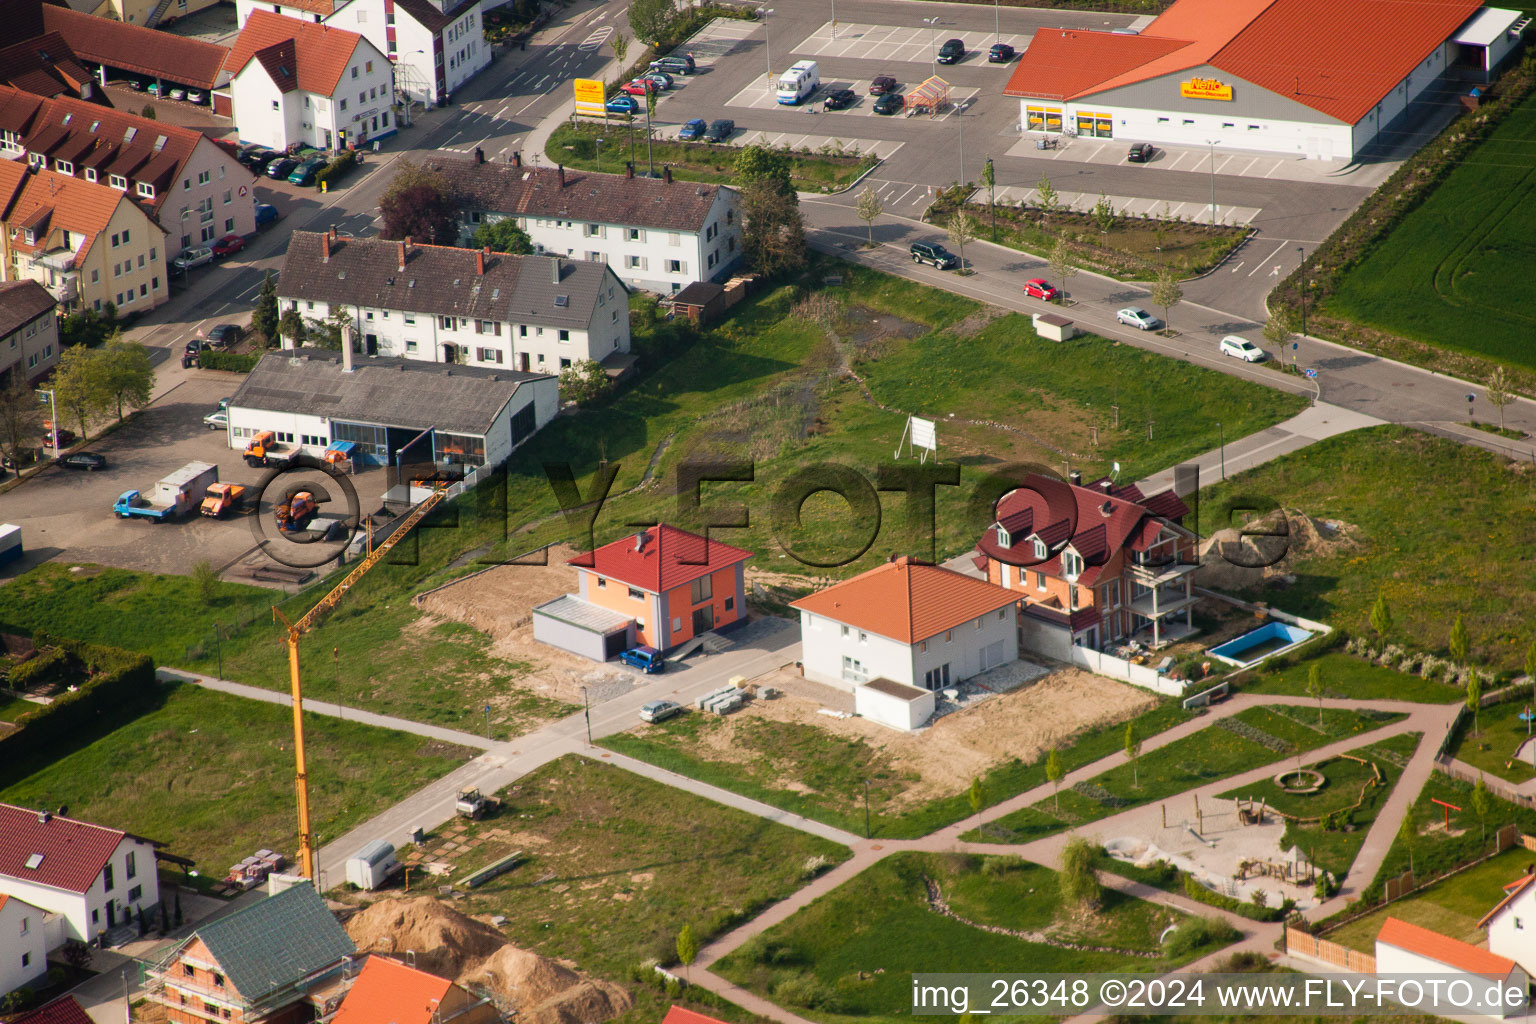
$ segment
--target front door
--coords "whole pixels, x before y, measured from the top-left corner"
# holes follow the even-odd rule
[[[378,343],[376,334],[367,334],[365,337],[365,351],[368,356],[376,356],[378,353]]]
[[[528,353],[518,353],[519,369],[522,372],[529,372],[530,364]]]
[[[458,361],[458,346],[450,343],[443,344],[443,362],[453,364]]]
[[[115,926],[115,906],[113,901],[109,899],[106,904],[107,927],[110,929]]]
[[[692,617],[693,634],[696,636],[713,628],[713,608],[711,604],[694,610]]]

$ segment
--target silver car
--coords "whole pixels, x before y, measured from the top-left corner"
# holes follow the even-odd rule
[[[214,255],[211,248],[205,246],[186,248],[172,261],[174,267],[184,271],[214,262]]]
[[[1154,330],[1163,327],[1162,321],[1139,307],[1126,307],[1118,311],[1116,315],[1119,323],[1135,327],[1141,330]]]
[[[663,700],[646,703],[642,708],[639,716],[642,721],[650,723],[659,722],[682,712],[683,708],[675,702]]]
[[[228,426],[228,415],[227,411],[221,409],[204,417],[203,422],[211,430],[227,430]]]

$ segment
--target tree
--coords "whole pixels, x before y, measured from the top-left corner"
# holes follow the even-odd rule
[[[1473,669],[1469,675],[1466,690],[1466,705],[1474,714],[1474,735],[1480,735],[1478,720],[1483,692],[1482,688],[1481,673]]]
[[[457,209],[450,188],[442,176],[422,166],[402,160],[401,167],[384,190],[379,205],[381,218],[380,237],[390,240],[409,238],[423,243],[449,245],[456,242],[459,234]]]
[[[1042,176],[1036,187],[1037,197],[1037,203],[1040,209],[1042,222],[1048,217],[1055,212],[1059,201],[1059,197],[1046,176]]]
[[[282,312],[279,321],[279,328],[280,336],[291,340],[294,348],[303,347],[308,337],[308,330],[304,318],[297,309],[292,308]]]
[[[572,401],[579,405],[587,405],[603,397],[611,390],[612,384],[605,370],[594,360],[584,358],[562,369],[559,374],[559,393],[562,401]]]
[[[1482,835],[1482,843],[1486,847],[1486,818],[1492,808],[1489,791],[1483,776],[1480,774],[1473,788],[1471,796],[1471,809],[1478,818],[1480,823]]]
[[[1077,258],[1075,252],[1065,239],[1058,239],[1052,250],[1048,261],[1052,273],[1057,279],[1061,302],[1066,300],[1068,281],[1078,273]]]
[[[0,381],[0,441],[12,458],[21,464],[21,450],[26,441],[35,436],[40,426],[42,408],[37,393],[30,387],[18,362]]]
[[[1388,634],[1393,627],[1393,617],[1383,591],[1379,591],[1369,615],[1369,621],[1372,628],[1377,634],[1380,642],[1384,645]]]
[[[1305,690],[1307,695],[1318,701],[1319,729],[1323,724],[1323,706],[1322,702],[1325,689],[1321,674],[1321,666],[1315,659],[1309,666]]]
[[[768,180],[784,191],[794,195],[789,159],[783,151],[759,145],[751,145],[743,148],[738,154],[733,165],[736,186],[743,188],[759,181]]]
[[[1417,839],[1417,826],[1413,804],[1411,802],[1406,809],[1398,831],[1398,839],[1402,844],[1409,859],[1409,873],[1413,874],[1413,854]]]
[[[611,41],[611,46],[616,60],[619,65],[621,75],[625,69],[625,62],[630,40],[627,35],[620,33],[614,36]]]
[[[1142,745],[1142,741],[1136,728],[1135,721],[1131,720],[1126,723],[1124,738],[1124,749],[1127,756],[1131,761],[1133,766],[1133,788],[1139,788],[1138,766],[1139,756]]]
[[[1117,215],[1111,202],[1102,191],[1100,196],[1093,207],[1092,216],[1102,236],[1114,227],[1117,219]]]
[[[92,951],[89,945],[80,939],[71,938],[65,941],[62,948],[62,956],[66,963],[78,970],[87,969],[92,959]]]
[[[1266,321],[1263,330],[1263,336],[1267,342],[1275,348],[1278,358],[1283,362],[1284,352],[1291,345],[1295,330],[1295,325],[1289,310],[1278,306]]]
[[[157,120],[157,115],[156,110],[152,104],[146,104],[142,110],[140,116],[148,120]]]
[[[697,956],[698,950],[698,943],[690,923],[685,922],[676,938],[676,951],[680,962],[685,968],[693,963]]]
[[[101,354],[103,395],[109,397],[115,405],[119,422],[123,421],[123,408],[125,403],[131,408],[142,408],[150,403],[155,377],[154,367],[146,347],[137,342],[113,341]]]
[[[1469,655],[1469,636],[1461,614],[1458,614],[1453,623],[1449,639],[1449,651],[1452,659],[1459,665],[1465,663]]]
[[[1527,679],[1533,687],[1533,695],[1536,695],[1536,640],[1533,640],[1528,647],[1525,657],[1524,668]]]
[[[660,42],[676,15],[676,9],[673,0],[631,0],[628,12],[628,21],[637,38],[654,45]]]
[[[324,320],[311,318],[307,319],[305,332],[309,341],[317,347],[339,352],[345,340],[349,340],[353,322],[350,316],[342,306],[336,306]]]
[[[88,436],[88,422],[91,415],[106,408],[109,397],[104,385],[102,350],[93,350],[78,346],[64,349],[60,356],[53,381],[56,402],[59,407],[73,416],[80,429],[79,434],[82,439]]]
[[[265,274],[252,317],[252,327],[263,335],[267,345],[271,346],[277,339],[280,316],[275,277],[269,269]]]
[[[1101,897],[1101,886],[1094,866],[1096,850],[1081,836],[1072,836],[1063,847],[1058,878],[1063,903],[1080,911],[1088,911],[1097,906]]]
[[[1499,416],[1499,426],[1501,434],[1504,430],[1504,408],[1515,400],[1515,395],[1510,389],[1506,369],[1501,365],[1495,367],[1489,378],[1486,388],[1487,401],[1497,409]]]
[[[965,245],[976,237],[976,224],[974,218],[962,208],[951,216],[948,223],[948,231],[949,239],[959,250],[960,273],[969,273],[965,260]]]
[[[492,252],[512,254],[529,254],[535,251],[530,236],[510,217],[495,221],[483,221],[472,236],[472,242],[475,248],[489,248]]]
[[[1168,311],[1182,301],[1183,294],[1176,277],[1171,269],[1163,269],[1158,275],[1151,292],[1152,301],[1164,310],[1164,330],[1170,332]]]
[[[1045,775],[1055,788],[1054,795],[1056,810],[1059,814],[1059,787],[1065,773],[1058,748],[1052,747],[1047,756],[1045,764]]]
[[[874,247],[872,232],[873,221],[880,217],[883,211],[883,206],[878,194],[870,185],[866,184],[858,197],[856,209],[858,216],[866,222],[869,233],[869,246]]]
[[[205,606],[212,605],[217,597],[219,582],[219,575],[210,562],[205,559],[194,564],[191,571],[191,577],[196,591],[200,599]]]
[[[806,250],[803,221],[798,206],[798,198],[792,190],[783,190],[775,181],[764,179],[749,183],[742,191],[742,204],[744,220],[743,246],[749,265],[757,272],[771,278],[797,272],[806,265]]]
[[[978,814],[985,803],[985,790],[980,777],[974,777],[967,792],[967,797],[973,814]]]
[[[989,156],[984,163],[981,182],[989,189],[989,206],[991,221],[991,241],[995,243],[997,239],[996,224],[995,177],[993,162]]]

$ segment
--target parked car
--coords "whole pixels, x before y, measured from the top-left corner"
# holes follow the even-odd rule
[[[157,80],[149,83],[142,88],[149,94],[159,97],[165,91]]]
[[[999,42],[992,44],[987,57],[989,63],[1007,63],[1013,60],[1016,53],[1015,48],[1008,44]]]
[[[874,77],[867,92],[871,95],[880,96],[897,91],[898,85],[896,80],[893,76],[885,75]]]
[[[695,73],[696,67],[695,61],[692,55],[674,55],[660,58],[651,62],[649,66],[652,70],[656,70],[675,75],[691,75]]]
[[[1118,323],[1135,327],[1141,330],[1152,330],[1161,328],[1163,325],[1162,321],[1139,307],[1132,307],[1121,308],[1116,315]]]
[[[268,147],[257,143],[245,143],[238,146],[236,152],[236,160],[243,163],[253,154],[263,151],[268,151]]]
[[[892,115],[904,109],[905,103],[902,93],[889,92],[879,96],[873,106],[874,113],[882,115]]]
[[[1156,149],[1149,143],[1133,143],[1130,148],[1127,158],[1129,162],[1139,162],[1144,163],[1150,161]]]
[[[61,449],[72,446],[78,438],[71,430],[60,426],[56,431],[58,443]],[[54,431],[46,429],[46,423],[42,439],[42,447],[49,449],[53,447]]]
[[[206,339],[194,337],[187,342],[184,348],[184,355],[194,357],[200,354],[203,350],[211,348]]]
[[[726,140],[734,133],[735,127],[734,121],[730,119],[718,119],[710,123],[704,137],[707,142],[722,142]]]
[[[1026,296],[1047,301],[1053,301],[1058,298],[1059,294],[1058,290],[1039,277],[1026,281],[1023,287],[1023,291]]]
[[[675,86],[675,80],[671,75],[663,71],[652,69],[639,78],[653,83],[656,88],[663,90],[670,90]]]
[[[243,330],[239,325],[226,323],[217,325],[208,331],[207,342],[207,347],[225,349],[232,347],[243,338]]]
[[[668,700],[660,700],[647,703],[642,708],[639,714],[641,721],[651,723],[659,722],[681,713],[683,709],[681,705]]]
[[[679,129],[678,140],[689,141],[701,139],[707,131],[708,123],[702,119],[690,119]]]
[[[1262,362],[1268,359],[1268,354],[1261,348],[1249,340],[1233,335],[1222,337],[1219,348],[1222,355],[1238,358],[1244,361],[1253,363]]]
[[[94,471],[107,468],[108,462],[105,456],[92,452],[76,452],[59,457],[58,463],[65,468],[88,471]]]
[[[284,180],[298,164],[297,160],[285,156],[281,156],[266,167],[264,174],[276,180]]]
[[[202,90],[190,89],[186,93],[186,97],[187,101],[196,104],[203,104],[206,100],[206,95]]]
[[[212,262],[214,258],[214,254],[211,248],[204,246],[185,248],[172,262],[174,267],[185,272],[193,268],[205,265]]]
[[[228,413],[224,410],[220,410],[203,417],[203,423],[208,426],[210,430],[227,430],[228,426]]]
[[[214,242],[211,247],[212,254],[216,257],[221,257],[234,254],[245,247],[245,239],[237,234],[232,233],[221,237]]]
[[[963,41],[958,38],[952,38],[945,41],[941,46],[937,55],[937,63],[948,64],[953,64],[958,62],[962,59],[966,52]]]
[[[325,159],[310,159],[301,163],[292,170],[287,178],[288,182],[296,185],[307,186],[314,184],[316,175],[326,164]]]
[[[280,218],[279,212],[274,205],[261,203],[255,206],[255,224],[258,229],[277,222]]]
[[[169,95],[172,100],[183,101],[187,99],[187,91],[181,87],[176,87],[171,89]]]
[[[914,263],[928,264],[942,270],[956,268],[959,262],[958,258],[941,245],[937,243],[916,242],[912,244],[909,251]]]
[[[620,88],[621,92],[633,96],[644,96],[648,92],[658,91],[658,86],[648,79],[637,78],[623,84]]]
[[[257,147],[238,160],[255,174],[262,173],[271,162],[281,158],[283,154],[265,147]]]
[[[825,110],[841,110],[853,105],[858,99],[857,94],[851,89],[845,88],[833,91],[826,96],[823,106]]]
[[[120,84],[124,85],[135,91],[145,91],[146,83],[140,79],[129,77],[122,80]]]
[[[605,108],[609,113],[626,114],[632,114],[638,112],[640,108],[633,96],[621,93],[606,102]]]
[[[624,663],[635,667],[648,674],[663,673],[665,664],[659,651],[652,647],[646,646],[640,646],[624,651],[620,656],[620,660]]]

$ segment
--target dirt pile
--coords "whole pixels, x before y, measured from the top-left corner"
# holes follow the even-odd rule
[[[345,929],[361,952],[399,954],[414,950],[416,967],[446,978],[454,978],[484,961],[506,945],[506,937],[490,925],[458,913],[444,906],[432,897],[423,896],[409,899],[380,901],[365,908],[346,922]]]
[[[508,945],[457,979],[460,984],[483,986],[501,995],[515,1006],[517,1024],[583,1024],[611,1019],[626,1011],[633,1003],[627,992],[611,983],[585,978],[564,964],[525,950]]]
[[[1320,520],[1295,509],[1282,508],[1254,520],[1241,529],[1231,528],[1217,531],[1200,548],[1200,567],[1194,578],[1199,585],[1222,591],[1240,591],[1291,575],[1300,561],[1334,557],[1363,547],[1359,527],[1336,520]]]

